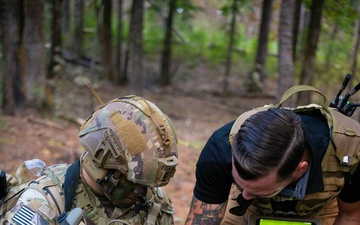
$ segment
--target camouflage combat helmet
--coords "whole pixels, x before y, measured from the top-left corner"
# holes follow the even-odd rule
[[[111,179],[112,173],[120,173],[126,176],[128,180],[140,185],[154,187],[163,186],[167,184],[175,172],[175,168],[178,163],[177,141],[175,132],[170,120],[156,105],[149,101],[137,96],[124,96],[126,97],[115,99],[102,105],[94,111],[81,127],[79,135],[81,143],[87,151],[83,158],[83,167],[92,179],[97,182],[104,180],[108,182],[113,182],[112,186],[117,186],[116,179]]]

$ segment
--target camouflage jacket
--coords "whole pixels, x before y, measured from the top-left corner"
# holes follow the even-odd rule
[[[64,210],[64,201],[63,186],[65,175],[68,165],[64,164],[58,164],[46,168],[41,177],[34,181],[18,185],[14,185],[9,192],[6,198],[12,199],[0,205],[1,214],[0,219],[0,224],[39,224],[43,225],[52,224],[57,224],[56,219]],[[152,224],[156,225],[169,224],[174,224],[173,219],[174,210],[172,203],[164,189],[160,188],[148,188],[146,199],[143,209],[135,211],[134,206],[126,209],[115,208],[109,217],[104,206],[85,183],[82,178],[80,178],[76,191],[75,199],[72,208],[81,208],[85,213],[86,221],[91,221],[91,224],[110,224],[114,225],[119,224],[139,225],[144,224]],[[13,183],[14,177],[9,176]],[[89,224],[82,222],[78,224]]]

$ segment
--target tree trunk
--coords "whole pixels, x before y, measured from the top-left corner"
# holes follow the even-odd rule
[[[62,4],[61,13],[62,18],[61,21],[61,26],[62,26],[61,30],[65,33],[67,34],[70,30],[70,0],[62,0],[61,6]]]
[[[163,85],[169,85],[171,82],[170,66],[171,64],[171,52],[172,28],[174,12],[176,8],[176,2],[177,1],[173,0],[169,2],[168,15],[166,21],[166,28],[163,49],[162,55],[161,70],[160,83]]]
[[[360,45],[360,19],[356,19],[357,27],[356,25],[357,30],[355,30],[354,40],[355,38],[355,40],[351,57],[350,58],[351,65],[351,69],[353,77],[357,76],[356,75],[357,60],[357,56],[359,51]],[[359,12],[360,14],[360,6],[357,6],[357,12]]]
[[[48,78],[53,78],[57,75],[54,73],[56,73],[53,69],[56,64],[55,59],[56,55],[60,55],[59,54],[61,50],[61,17],[61,1],[59,0],[52,0],[52,7],[51,11],[52,11],[51,32],[51,42],[50,57],[50,61],[48,67],[47,79]]]
[[[115,65],[117,65],[115,68],[115,82],[120,84],[121,85],[125,83],[126,82],[126,78],[124,73],[123,72],[123,63],[122,65],[123,59],[123,50],[122,52],[123,44],[123,0],[115,0],[115,2],[117,2],[118,11],[117,19],[118,17],[117,24],[118,22],[117,33],[117,49],[116,53],[117,53],[116,57],[116,61]]]
[[[320,33],[321,28],[322,8],[323,10],[324,0],[313,0],[311,7],[311,13],[309,26],[306,45],[305,48],[303,62],[301,75],[300,80],[300,84],[312,85],[313,79],[313,72],[318,41]],[[297,97],[297,105],[301,105],[310,103],[311,99],[311,92],[300,92]]]
[[[106,78],[110,81],[114,80],[113,74],[112,57],[111,25],[112,7],[112,2],[108,0],[103,0],[102,3],[100,13],[102,20],[100,24],[99,34],[100,36],[99,41],[100,39],[99,47],[100,45],[101,53],[101,61],[103,70],[103,74],[105,78]]]
[[[293,35],[293,61],[296,62],[297,58],[297,53],[296,55],[297,49],[298,37],[300,29],[301,10],[302,4],[302,0],[296,0],[295,3],[295,14],[294,18]]]
[[[238,5],[237,4],[238,0],[233,0],[232,11],[232,17],[230,27],[229,38],[227,54],[226,61],[224,78],[223,85],[223,92],[226,93],[228,92],[228,79],[230,75],[231,66],[231,62],[234,39],[235,31],[236,17],[238,9]]]
[[[82,47],[83,43],[83,16],[84,4],[83,0],[77,0],[75,1],[74,12],[74,28],[73,45],[73,49],[75,56],[75,60],[77,60],[81,57],[83,56],[83,51]]]
[[[72,15],[71,10],[70,4],[70,0],[62,0],[61,6],[62,4],[61,13],[61,29],[63,37],[65,37],[64,40],[65,43],[62,43],[64,48],[69,49],[69,48],[71,45],[71,44],[68,39],[69,39],[70,33],[70,15]]]
[[[129,51],[130,69],[129,73],[130,83],[130,93],[137,95],[142,95],[143,80],[142,71],[142,60],[143,56],[142,41],[143,17],[143,12],[144,4],[143,0],[133,0],[132,4],[131,17],[129,37]]]
[[[258,39],[257,54],[255,60],[254,70],[250,72],[246,78],[244,84],[247,92],[253,93],[256,92],[262,92],[262,89],[265,77],[265,65],[267,53],[268,41],[268,36],[270,28],[271,17],[272,11],[272,4],[273,0],[263,0],[262,13],[261,22],[260,26]]]
[[[255,62],[255,66],[263,79],[264,73],[267,53],[268,39],[270,28],[271,20],[272,8],[272,4],[273,0],[263,0],[261,23],[259,32],[258,45],[256,58]]]
[[[355,78],[356,74],[355,73],[357,65],[357,56],[359,51],[360,45],[360,29],[358,29],[357,39],[356,40],[353,51],[352,61],[351,68],[352,74]]]
[[[21,102],[24,98],[24,94],[20,92],[21,83],[19,65],[18,51],[20,43],[21,37],[21,22],[22,14],[21,16],[22,9],[21,0],[14,0],[10,1],[6,0],[0,0],[0,13],[1,41],[3,61],[2,66],[2,79],[3,83],[2,96],[3,94],[2,103],[2,109],[4,114],[9,115],[15,115],[16,111],[16,106],[17,102]]]
[[[295,57],[294,61],[301,61],[303,58],[304,53],[304,49],[306,45],[307,37],[306,38],[307,29],[308,25],[309,27],[309,23],[310,13],[306,9],[304,4],[303,2],[300,6],[300,15],[298,29],[298,34],[296,38],[297,39],[296,44],[296,49],[294,45],[294,52],[296,52],[296,59]]]
[[[44,24],[44,0],[25,0],[25,18],[23,38],[26,56],[24,80],[25,80],[25,86],[26,100],[29,106],[33,106],[40,110],[45,104],[45,90],[46,74],[45,69]]]
[[[288,89],[294,84],[294,77],[293,48],[293,32],[295,5],[295,0],[282,0],[281,7],[280,15],[279,36],[279,53],[278,57],[279,67],[279,79],[278,92],[277,96],[279,101],[283,93]]]

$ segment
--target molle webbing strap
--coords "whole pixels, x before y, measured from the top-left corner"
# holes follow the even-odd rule
[[[40,180],[40,179],[37,181],[30,184],[27,189],[32,189],[44,194],[43,195],[48,199],[52,199],[49,201],[48,201],[50,206],[57,209],[59,214],[60,214],[63,209],[62,203],[61,200],[61,194],[60,194],[58,189],[57,188],[53,189],[53,187],[57,187],[57,184],[52,180]],[[34,184],[36,185],[31,185]],[[60,201],[60,205],[59,203]]]
[[[146,225],[154,225],[156,224],[156,220],[160,211],[161,207],[162,206],[158,203],[154,202],[151,207],[149,212],[147,216]]]
[[[236,120],[234,124],[231,129],[229,137],[229,144],[232,145],[233,141],[235,137],[235,136],[238,132],[241,127],[241,126],[245,121],[246,120],[252,115],[256,114],[258,111],[257,109],[253,109],[253,110],[248,111],[240,115]]]
[[[336,151],[335,153],[337,157],[340,161],[341,165],[347,167],[352,167],[350,171],[355,170],[356,166],[355,165],[359,162],[360,158],[360,149],[359,145],[360,141],[360,125],[357,121],[342,114],[336,111],[331,111],[334,122],[332,133],[332,137],[335,143],[334,147]]]
[[[113,123],[116,125],[123,121],[124,121],[124,119],[121,115],[119,111],[116,111],[114,112],[109,116]]]

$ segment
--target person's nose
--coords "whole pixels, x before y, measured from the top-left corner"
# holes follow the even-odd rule
[[[245,190],[243,190],[242,193],[243,198],[247,200],[250,200],[256,197],[256,196],[252,194]]]

